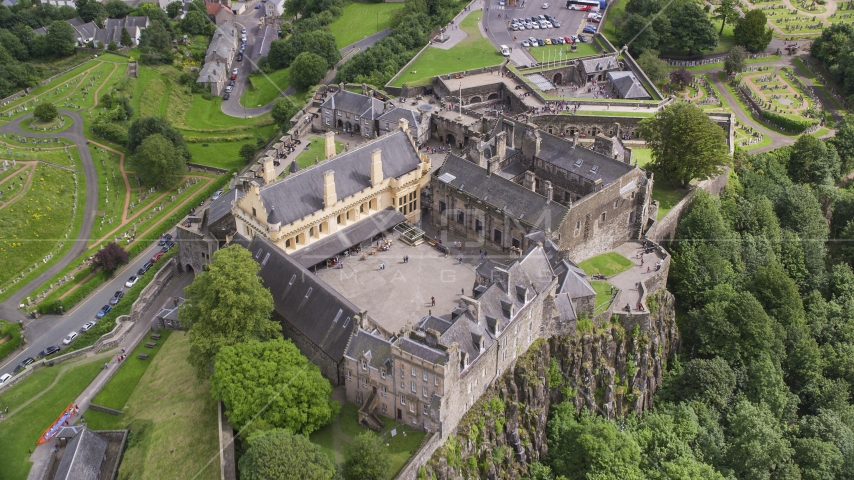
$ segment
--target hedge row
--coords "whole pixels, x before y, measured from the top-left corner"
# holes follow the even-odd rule
[[[218,143],[238,141],[251,139],[255,139],[255,135],[250,133],[244,133],[240,134],[235,134],[224,136],[185,136],[184,138],[187,143]]]
[[[13,323],[0,320],[0,339],[5,339],[7,340],[0,344],[0,359],[4,358],[18,348],[22,344],[21,325],[17,323]]]
[[[100,272],[78,287],[63,299],[44,301],[38,304],[37,309],[40,314],[59,314],[62,306],[64,311],[68,311],[86,296],[111,277],[102,272]],[[234,170],[218,178],[214,182],[191,199],[189,203],[170,216],[164,219],[155,227],[153,239],[161,236],[189,214],[190,210],[203,200],[225,186],[232,178]],[[134,258],[141,252],[150,247],[150,242],[143,240],[136,243],[127,250],[130,258]]]
[[[793,132],[794,133],[800,133],[819,122],[817,119],[799,118],[794,118],[766,110],[761,110],[763,117],[773,124],[777,126]]]
[[[125,315],[129,315],[132,305],[136,301],[143,290],[154,278],[157,271],[170,259],[177,253],[177,249],[173,248],[159,260],[155,266],[145,275],[141,276],[139,281],[132,287],[128,291],[119,303],[106,315],[97,321],[96,325],[86,332],[82,333],[68,348],[64,350],[67,353],[91,346],[102,336],[112,331],[116,324],[116,319],[120,316]]]

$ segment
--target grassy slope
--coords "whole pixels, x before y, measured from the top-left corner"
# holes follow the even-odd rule
[[[351,44],[390,26],[392,14],[406,5],[402,3],[351,3],[344,8],[342,16],[337,19],[329,26],[331,33],[335,36],[337,45],[339,49]]]
[[[102,368],[100,359],[88,363],[76,365],[63,372],[57,383],[47,391],[43,390],[50,386],[63,367],[46,368],[34,373],[27,380],[5,392],[0,398],[0,404],[9,405],[13,414],[0,424],[0,437],[4,446],[0,450],[0,465],[3,465],[2,478],[9,480],[25,480],[32,465],[28,459],[31,451],[35,446],[39,436],[62,411],[70,403],[88,386]],[[36,396],[43,391],[44,393],[20,411],[14,412],[15,407],[21,403]]]
[[[131,442],[125,452],[118,476],[124,479],[159,479],[176,478],[219,479],[219,465],[216,403],[210,395],[208,383],[198,381],[193,370],[186,361],[189,350],[189,341],[185,332],[175,332],[163,346],[156,358],[152,361],[128,400],[125,421],[148,425],[147,429]]]
[[[612,286],[608,282],[599,280],[594,280],[590,282],[596,293],[594,314],[598,314],[605,310],[609,304],[612,296],[611,291]]]
[[[125,361],[120,365],[119,370],[109,381],[92,401],[92,403],[121,411],[134,390],[160,350],[172,332],[171,330],[161,330],[157,332],[162,335],[160,340],[156,341],[157,345],[153,348],[148,348],[144,345],[150,340],[146,338],[129,354]],[[150,358],[143,360],[136,357],[143,353],[148,354]]]
[[[651,160],[651,149],[647,148],[632,148],[632,160],[637,162],[637,166],[640,168],[644,168]]]
[[[297,155],[296,160],[299,167],[304,168],[315,164],[315,156],[320,161],[324,159],[325,139],[322,137],[313,136],[308,138],[309,143],[304,150]],[[336,153],[340,153],[344,148],[344,144],[336,140]]]
[[[453,47],[447,50],[436,48],[429,48],[408,67],[406,72],[399,76],[393,84],[394,86],[427,84],[433,76],[500,64],[504,58],[497,50],[488,39],[482,37],[478,25],[481,15],[481,11],[474,11],[461,22],[460,27],[469,35]]]
[[[289,87],[289,68],[285,68],[273,72],[269,74],[260,73],[250,76],[249,79],[251,86],[243,94],[239,99],[240,105],[249,108],[254,108],[271,102]]]
[[[661,220],[688,192],[684,190],[680,190],[662,183],[654,186],[652,195],[652,199],[659,202],[659,207],[657,216],[657,220]]]

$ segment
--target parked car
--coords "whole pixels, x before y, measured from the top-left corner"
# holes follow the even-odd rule
[[[229,83],[229,86],[234,87],[235,85],[235,80],[231,80]]]
[[[552,43],[551,39],[547,38],[545,40],[545,45],[552,45]]]
[[[109,305],[104,305],[96,314],[96,318],[102,318],[112,310],[112,306],[108,304]]]
[[[169,241],[173,238],[170,234],[165,234],[160,237],[160,238],[158,242],[158,246],[163,246]]]
[[[261,7],[261,5],[260,4],[256,4],[254,8],[256,9],[260,9]]]
[[[230,93],[233,89],[233,86],[226,86],[226,90],[225,88],[226,93]]]
[[[166,243],[165,247],[167,250],[172,248],[175,244],[175,242],[171,240]]]
[[[78,334],[77,332],[72,332],[66,336],[62,343],[66,345],[70,344],[71,343],[77,338]]]
[[[530,37],[529,36],[528,41],[532,47],[534,47],[539,46],[537,41],[534,37]]]
[[[212,197],[212,201],[215,200],[216,200],[222,195],[223,191],[224,190],[219,190],[215,192]]]
[[[94,321],[87,321],[81,328],[81,332],[85,332],[87,331],[96,325],[96,322]]]
[[[587,27],[586,25],[582,31],[585,33],[591,34],[595,34],[596,33],[596,29],[592,25],[588,25]]]
[[[545,3],[543,4],[542,5],[542,9],[546,9],[550,7],[550,4],[549,3]]]
[[[565,43],[573,43],[573,38],[569,36],[565,36],[564,39]]]
[[[1,385],[5,384],[8,380],[12,378],[12,375],[7,373],[0,376],[0,385]]]
[[[553,20],[550,21],[554,28],[560,28],[561,25],[560,24],[558,21],[553,19]]]
[[[531,44],[530,43],[528,40],[523,40],[521,44],[524,47],[530,47]]]
[[[144,264],[138,271],[138,275],[141,276],[145,274],[152,266],[152,262],[149,261]]]
[[[578,35],[578,40],[583,43],[585,43],[587,42],[587,38],[585,35],[581,34]]]
[[[156,263],[164,254],[162,251],[160,252],[158,252],[153,255],[150,260],[151,263]]]
[[[136,284],[139,279],[137,276],[131,276],[125,284],[125,287],[129,288]]]
[[[238,68],[234,68],[232,71],[233,76],[234,75],[237,75],[239,72]]]
[[[543,39],[537,39],[537,41],[540,47],[541,46],[545,46],[545,43]]]
[[[237,57],[237,61],[242,61],[243,59],[243,51],[239,52]]]
[[[31,364],[36,360],[30,356],[19,363],[15,368],[13,372],[14,373],[16,374],[23,370],[25,367]]]
[[[37,355],[37,358],[40,359],[56,353],[60,351],[60,347],[58,345],[54,345],[48,347]]]
[[[110,305],[116,305],[122,298],[125,295],[123,291],[116,291],[110,301]]]
[[[241,33],[244,34],[248,31],[247,30],[244,26],[241,30]]]

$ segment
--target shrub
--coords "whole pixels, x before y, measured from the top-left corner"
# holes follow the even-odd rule
[[[57,117],[58,113],[57,107],[51,103],[43,102],[38,105],[35,110],[34,115],[37,119],[43,122],[48,122],[55,119]]]
[[[762,110],[762,116],[771,123],[777,126],[793,132],[794,133],[800,133],[819,122],[818,120],[805,118],[795,118],[766,110]]]
[[[0,343],[0,360],[11,353],[21,345],[23,341],[20,331],[21,327],[19,323],[13,323],[0,320],[0,340],[9,337],[9,339],[2,343]]]

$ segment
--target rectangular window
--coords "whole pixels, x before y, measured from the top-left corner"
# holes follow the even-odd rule
[[[423,395],[424,397],[428,397],[428,392],[427,387],[423,387]]]
[[[400,401],[401,405],[406,405],[406,402],[405,397],[402,393],[400,396]]]
[[[603,212],[601,216],[601,221],[604,222],[605,222],[606,218],[606,212]]]
[[[576,227],[574,228],[579,229],[580,229],[580,221],[577,221],[576,223]]]
[[[363,359],[362,364],[362,369],[365,370],[367,369],[367,364]]]
[[[465,215],[464,211],[460,210],[462,211],[458,211],[457,216],[457,222],[461,224],[463,224],[465,220]]]
[[[470,381],[468,384],[468,393],[471,393],[472,388],[472,384]]]
[[[386,413],[387,411],[387,406],[386,404],[382,404],[382,413]]]
[[[381,392],[383,397],[385,397],[387,393],[387,387],[384,385],[383,384]]]
[[[330,124],[330,120],[327,118],[325,121],[325,125],[329,126]]]
[[[501,244],[502,242],[502,232],[498,229],[494,229],[494,234],[493,239],[495,243]]]
[[[428,374],[429,373],[425,372],[423,374],[423,379],[426,383],[428,380]]]
[[[438,387],[439,383],[439,381],[438,376],[435,376],[434,381],[434,385]]]
[[[416,371],[415,367],[412,367],[411,374],[414,378],[416,375]]]
[[[310,237],[314,237],[314,227],[310,227],[309,231],[309,235]]]
[[[347,372],[347,378],[350,379],[351,377],[351,370],[348,369]]]
[[[423,404],[423,414],[425,415],[429,415],[429,406],[425,404],[424,406]]]
[[[290,239],[286,239],[285,245],[287,249],[288,248],[291,246],[291,241]]]
[[[339,215],[337,217],[337,224],[341,224],[342,222],[342,217],[343,216]]]
[[[364,386],[367,386],[367,377],[363,377],[363,382],[362,382]]]
[[[252,215],[253,217],[257,217],[256,209],[253,206],[252,211]]]
[[[381,374],[382,378],[385,378],[386,376],[386,372],[385,368],[382,368],[381,370]]]
[[[417,393],[417,387],[415,383],[416,382],[412,382],[411,385],[411,389],[413,393]]]
[[[401,365],[400,368],[401,374],[401,378],[405,378],[405,373],[403,367],[403,365]]]
[[[413,402],[411,402],[409,408],[410,413],[415,413],[415,403]],[[415,423],[415,419],[413,417],[413,423]]]

